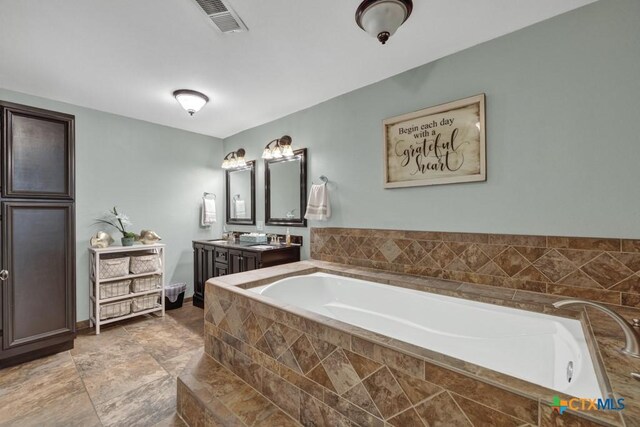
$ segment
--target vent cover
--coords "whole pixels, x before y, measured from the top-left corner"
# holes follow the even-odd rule
[[[246,26],[235,12],[222,0],[196,0],[196,2],[213,23],[222,33],[243,32],[248,30]]]

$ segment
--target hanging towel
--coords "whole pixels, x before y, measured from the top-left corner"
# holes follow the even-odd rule
[[[245,218],[246,214],[245,201],[239,199],[235,201],[235,218]]]
[[[217,222],[217,218],[215,200],[207,198],[208,197],[203,197],[202,201],[201,218],[201,225],[205,227],[211,226],[212,224]]]
[[[328,192],[326,183],[321,184],[313,184],[311,188],[306,211],[305,218],[310,220],[327,221],[331,216],[331,211]]]

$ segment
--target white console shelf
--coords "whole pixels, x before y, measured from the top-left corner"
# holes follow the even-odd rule
[[[133,246],[111,246],[107,248],[89,248],[90,305],[90,327],[95,326],[95,333],[99,335],[101,326],[118,321],[151,313],[157,313],[164,317],[165,312],[164,299],[164,294],[165,275],[164,271],[165,261],[165,244],[142,245],[137,244]],[[150,253],[156,253],[160,260],[160,270],[141,274],[130,274],[119,277],[114,277],[106,279],[100,279],[100,263],[102,259],[120,256],[124,257],[134,255],[139,252]],[[153,289],[140,292],[134,292],[109,298],[100,299],[100,285],[112,282],[140,278],[159,275],[160,288]],[[158,293],[160,301],[155,307],[144,310],[106,319],[100,319],[101,305],[126,301],[133,302],[134,298]]]

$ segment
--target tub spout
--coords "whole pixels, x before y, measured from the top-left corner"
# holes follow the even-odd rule
[[[622,353],[633,357],[640,358],[640,336],[628,322],[621,316],[617,313],[603,305],[585,300],[571,299],[568,300],[564,300],[553,303],[554,307],[558,308],[578,305],[589,306],[597,309],[605,313],[618,323],[625,335],[625,346],[621,350]]]

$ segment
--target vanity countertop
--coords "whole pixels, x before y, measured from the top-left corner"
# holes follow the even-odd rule
[[[231,249],[245,250],[263,252],[265,251],[286,249],[292,247],[300,247],[300,244],[292,244],[288,246],[282,243],[276,244],[271,244],[267,242],[262,243],[248,242],[242,242],[238,241],[231,243],[222,239],[215,239],[211,240],[194,240],[193,243],[223,247]]]

